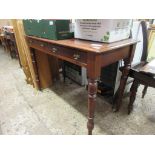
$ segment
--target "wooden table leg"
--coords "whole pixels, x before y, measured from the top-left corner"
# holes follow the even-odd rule
[[[92,131],[94,127],[94,115],[96,102],[97,90],[97,80],[100,75],[101,67],[101,57],[99,56],[94,55],[96,54],[89,54],[88,57],[88,66],[87,70],[88,84],[88,120],[87,125],[88,131],[88,135],[92,135]]]
[[[92,131],[94,127],[94,118],[95,106],[96,102],[97,86],[97,80],[91,79],[89,79],[88,84],[88,124],[87,122],[88,134],[91,135],[92,135]]]

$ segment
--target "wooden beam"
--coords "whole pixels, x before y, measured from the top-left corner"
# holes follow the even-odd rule
[[[33,66],[32,61],[32,60],[29,48],[28,47],[26,42],[24,28],[23,29],[23,24],[22,20],[18,20],[14,19],[10,21],[12,21],[12,23],[14,30],[17,46],[19,53],[19,55],[21,62],[22,67],[24,72],[26,76],[26,79],[27,83],[33,84],[33,85],[37,90],[38,88],[38,86],[36,81],[36,77]]]

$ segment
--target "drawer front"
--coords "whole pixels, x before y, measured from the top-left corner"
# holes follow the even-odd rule
[[[40,41],[33,39],[28,39],[28,42],[29,46],[34,46],[38,49],[43,50],[48,50],[49,48],[48,43]]]
[[[57,55],[67,58],[72,59],[74,61],[78,61],[83,63],[87,63],[87,53],[85,52],[80,51],[75,49],[67,48],[60,46],[62,47],[55,45],[49,45],[49,50],[56,55]]]
[[[41,41],[31,38],[29,38],[28,41],[28,45],[33,48],[43,51],[47,53],[55,56],[59,58],[73,63],[76,64],[83,66],[86,66],[87,64],[87,54],[88,53],[84,52],[74,49],[65,47],[53,44],[48,43],[43,41]]]

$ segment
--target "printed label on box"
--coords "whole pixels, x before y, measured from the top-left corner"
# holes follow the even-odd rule
[[[53,25],[53,21],[49,21],[49,25]]]

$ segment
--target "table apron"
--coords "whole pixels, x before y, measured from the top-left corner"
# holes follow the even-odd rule
[[[77,60],[72,59],[66,56],[61,56],[63,55],[56,54],[52,52],[51,51],[44,48],[40,48],[37,46],[33,45],[29,45],[30,48],[37,49],[39,51],[44,52],[44,53],[58,58],[72,63],[80,66],[83,67],[87,68],[87,63],[81,62]]]
[[[100,57],[101,57],[100,59],[101,63],[100,63],[102,68],[103,67],[104,67],[109,65],[118,61],[129,57],[130,51],[130,46],[126,46],[128,47],[119,48],[121,49],[116,49],[110,52],[108,52],[104,54],[101,55]]]

